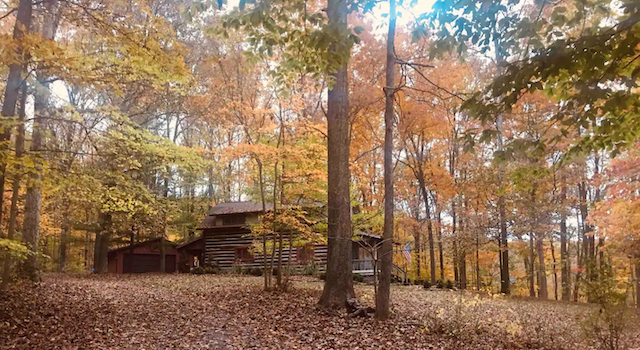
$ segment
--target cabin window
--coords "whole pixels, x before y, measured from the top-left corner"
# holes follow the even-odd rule
[[[243,263],[249,263],[254,261],[253,256],[249,250],[249,247],[237,247],[239,248],[235,248],[235,258],[236,262]]]
[[[314,250],[312,245],[305,245],[305,246],[297,248],[297,259],[298,263],[304,264],[309,263],[314,261]]]
[[[240,225],[245,224],[245,216],[243,215],[225,215],[223,216],[222,217],[222,225]]]

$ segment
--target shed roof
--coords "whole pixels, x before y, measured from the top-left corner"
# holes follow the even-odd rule
[[[176,249],[180,250],[185,249],[190,249],[195,247],[204,243],[204,236],[200,236],[196,238],[184,243],[177,246]]]
[[[137,244],[123,246],[123,247],[113,249],[108,251],[108,254],[112,254],[120,251],[127,250],[132,248],[136,248],[142,246],[153,243],[158,243],[163,240],[164,240],[166,244],[172,246],[176,246],[176,244],[161,237],[157,237],[159,238],[154,238],[146,241],[135,243]]]
[[[208,216],[223,215],[227,214],[248,213],[263,212],[263,207],[261,203],[250,201],[245,201],[243,202],[231,202],[219,203],[209,209]],[[266,209],[269,210],[273,209],[273,204],[266,204]]]

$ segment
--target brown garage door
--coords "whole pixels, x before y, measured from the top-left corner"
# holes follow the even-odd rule
[[[160,254],[134,254],[136,255],[126,254],[125,253],[123,263],[123,269],[124,273],[137,273],[160,272]],[[165,255],[165,266],[166,272],[171,273],[175,272],[176,264],[176,255]],[[133,255],[133,260],[132,262],[131,259]]]

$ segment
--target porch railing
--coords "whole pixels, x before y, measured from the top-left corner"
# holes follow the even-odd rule
[[[356,272],[357,271],[373,271],[374,267],[374,260],[368,259],[364,259],[362,260],[352,260],[352,271]],[[378,262],[378,268],[380,264]]]

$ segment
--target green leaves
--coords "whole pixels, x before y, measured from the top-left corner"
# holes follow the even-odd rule
[[[15,259],[26,259],[29,252],[26,246],[21,243],[20,241],[3,238],[0,238],[0,252],[3,252]]]
[[[499,113],[509,113],[524,96],[541,90],[560,103],[554,119],[576,131],[587,130],[590,135],[581,139],[575,146],[577,151],[604,149],[617,153],[636,139],[640,133],[640,124],[628,116],[635,115],[640,106],[636,90],[640,72],[640,14],[637,6],[625,6],[625,14],[620,17],[610,13],[611,1],[589,1],[570,11],[562,4],[553,5],[543,1],[534,12],[515,11],[521,2],[513,0],[507,3],[478,1],[438,1],[433,12],[424,17],[437,32],[437,40],[432,49],[434,56],[455,49],[460,55],[467,51],[469,42],[485,53],[493,50],[499,65],[505,68],[481,93],[477,93],[463,104],[464,109],[483,123],[491,123]],[[551,12],[549,18],[539,15],[550,8]],[[599,23],[610,23],[606,27]]]

